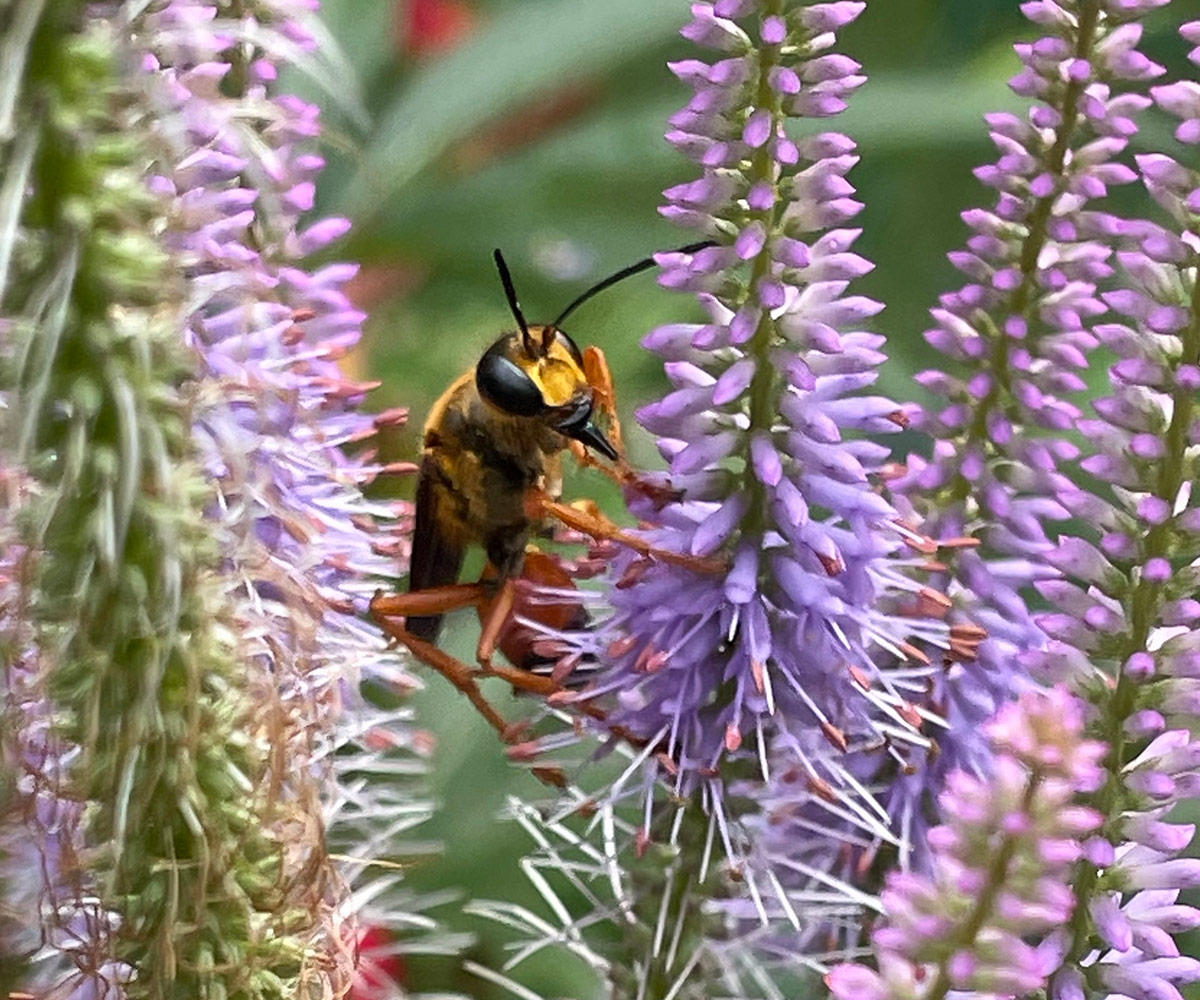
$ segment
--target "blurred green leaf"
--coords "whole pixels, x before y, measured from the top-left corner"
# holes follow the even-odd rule
[[[398,184],[390,184],[391,203],[374,205],[373,212],[384,212],[373,224],[386,231],[388,245],[407,244],[434,258],[461,254],[473,244],[492,246],[502,236],[520,244],[555,216],[568,220],[575,234],[597,233],[596,224],[640,220],[642,226],[663,235],[654,245],[670,240],[673,229],[658,221],[655,210],[661,188],[691,176],[692,166],[661,138],[667,116],[683,103],[682,93],[654,94],[633,105],[624,102],[500,161],[473,175],[439,178],[431,175],[406,191]],[[857,96],[836,127],[854,136],[865,154],[880,155],[931,146],[946,148],[984,143],[987,137],[982,115],[989,110],[1020,110],[1025,103],[992,79],[963,79],[960,73],[878,77]],[[806,125],[809,132],[823,126],[819,122]]]
[[[360,83],[364,83],[390,63],[394,55],[393,5],[389,3],[364,3],[360,0],[323,0],[321,8],[321,20],[347,57],[345,67]]]
[[[992,111],[1024,111],[1029,102],[1015,95],[1006,87],[998,85],[993,77],[977,75],[955,67],[951,72],[917,72],[874,75],[866,86],[851,99],[849,109],[837,119],[836,129],[854,137],[862,150],[877,152],[902,148],[945,147],[979,142],[986,134],[982,115]],[[822,122],[811,122],[808,131],[823,131]]]
[[[373,140],[337,208],[361,220],[372,216],[396,189],[401,188],[454,142],[484,122],[542,92],[601,71],[674,34],[686,19],[686,9],[674,0],[608,0],[604,3],[582,4],[577,0],[547,0],[522,6],[496,20],[457,49],[419,74],[399,93],[378,124]]]

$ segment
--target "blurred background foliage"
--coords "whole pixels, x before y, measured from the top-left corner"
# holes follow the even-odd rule
[[[503,247],[530,319],[545,320],[591,282],[653,251],[690,241],[656,214],[662,188],[693,178],[696,169],[662,141],[665,118],[686,101],[686,91],[665,68],[666,61],[697,55],[676,33],[689,12],[683,0],[323,0],[323,20],[345,55],[344,63],[323,63],[293,85],[323,103],[330,139],[320,209],[351,214],[355,231],[336,254],[363,262],[356,296],[371,313],[365,352],[350,360],[362,376],[382,380],[373,405],[410,407],[411,425],[384,441],[387,459],[412,460],[418,455],[421,423],[436,397],[511,322],[491,260],[492,247]],[[922,341],[926,311],[957,280],[944,255],[965,240],[959,211],[990,200],[970,171],[993,157],[981,117],[986,111],[1022,108],[1004,83],[1017,69],[1010,44],[1031,33],[1014,0],[874,0],[859,21],[843,33],[840,49],[863,63],[872,78],[840,120],[814,124],[851,133],[863,161],[851,176],[866,206],[860,250],[878,265],[858,289],[889,304],[876,326],[889,336],[891,360],[882,389],[899,400],[915,399],[911,375],[934,361]],[[516,864],[527,843],[517,827],[496,821],[507,794],[541,795],[541,787],[506,763],[494,738],[440,681],[432,678],[416,709],[436,740],[433,781],[443,808],[426,833],[446,846],[441,856],[414,864],[413,883],[430,891],[454,888],[469,896],[537,902]],[[601,345],[612,362],[625,418],[662,387],[661,371],[638,341],[652,326],[694,315],[685,297],[663,292],[648,275],[625,283],[581,309],[570,324],[577,341]],[[596,988],[573,960],[556,955],[521,967],[515,977],[547,997],[589,997]],[[443,966],[412,963],[408,985],[416,991],[450,989],[479,998],[503,995],[492,986]],[[442,909],[447,924],[479,935],[474,959],[496,968],[503,962],[502,933],[450,907]],[[1183,71],[1170,11],[1151,21],[1146,53]],[[461,615],[447,631],[458,654],[471,655],[474,623]],[[634,460],[646,464],[657,460],[646,434],[629,433]],[[1140,142],[1169,146],[1169,125],[1155,119]],[[569,487],[575,495],[596,493],[602,487],[589,477]],[[496,696],[511,714],[519,711],[501,688]]]

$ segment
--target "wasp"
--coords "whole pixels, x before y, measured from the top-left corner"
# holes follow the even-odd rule
[[[499,732],[511,736],[510,728],[482,695],[475,681],[479,676],[501,676],[520,689],[547,696],[561,689],[557,680],[527,669],[539,661],[534,630],[515,628],[513,618],[523,617],[555,627],[578,627],[587,620],[582,606],[567,599],[549,604],[529,601],[530,586],[554,586],[561,592],[574,586],[569,576],[529,545],[534,534],[549,524],[557,523],[598,540],[624,544],[645,556],[711,571],[711,561],[658,548],[613,523],[592,505],[561,503],[563,455],[570,451],[582,465],[596,467],[622,485],[661,500],[664,488],[640,480],[625,457],[611,373],[602,350],[592,345],[582,350],[561,326],[577,308],[603,290],[654,265],[650,256],[601,280],[576,297],[552,322],[542,325],[527,323],[502,252],[493,255],[516,329],[504,333],[437,400],[424,427],[424,447],[417,485],[414,533],[407,595],[376,595],[371,610],[387,632],[456,685]],[[474,671],[435,646],[444,613],[472,605],[479,611],[483,626],[476,654],[480,669]],[[483,578],[475,583],[457,583],[467,548],[481,545],[489,562]],[[497,646],[516,669],[492,663]],[[713,244],[706,241],[676,250],[689,254]]]

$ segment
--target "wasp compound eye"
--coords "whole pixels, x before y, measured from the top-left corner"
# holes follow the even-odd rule
[[[565,331],[556,328],[552,328],[557,342],[568,352],[578,366],[582,369],[584,363],[582,353],[576,343]]]
[[[476,386],[481,396],[490,403],[506,413],[515,416],[534,416],[544,413],[547,408],[538,387],[526,372],[507,356],[508,342],[506,337],[494,344],[482,357],[476,367],[475,374]]]

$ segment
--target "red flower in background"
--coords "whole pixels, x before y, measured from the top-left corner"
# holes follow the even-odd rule
[[[477,20],[474,10],[461,0],[409,0],[403,4],[401,49],[405,55],[419,58],[451,49],[471,32]]]
[[[356,974],[347,1000],[384,1000],[398,995],[406,974],[406,965],[403,957],[397,953],[394,935],[389,931],[377,926],[367,926],[359,938]]]

